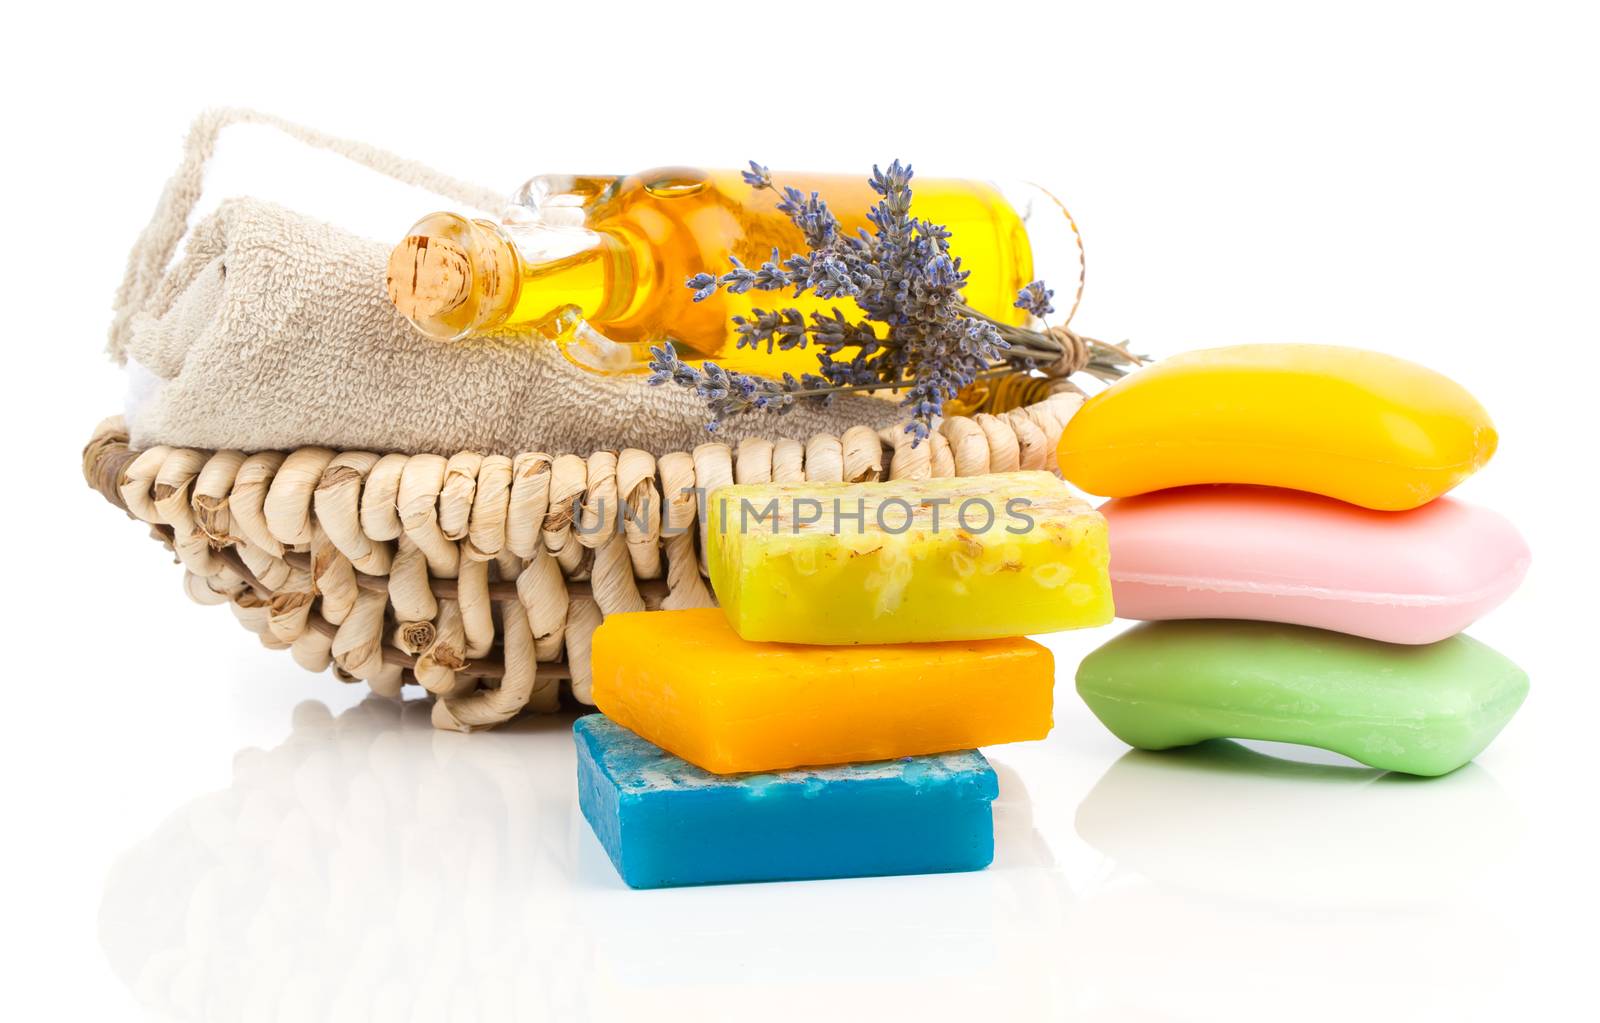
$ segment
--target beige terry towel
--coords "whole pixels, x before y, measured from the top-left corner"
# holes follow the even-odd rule
[[[707,435],[705,405],[682,388],[650,388],[639,378],[601,378],[570,365],[549,342],[508,337],[448,345],[422,338],[396,313],[384,294],[388,242],[369,240],[256,198],[234,198],[185,231],[217,134],[230,123],[269,124],[308,144],[333,150],[390,177],[425,187],[466,207],[490,208],[495,195],[375,149],[331,138],[249,111],[220,111],[202,116],[191,131],[184,160],[132,254],[108,348],[119,362],[131,357],[149,386],[128,417],[132,444],[261,450],[306,446],[449,454],[465,449],[504,453],[532,450],[586,454],[594,449],[636,447],[659,452],[748,435],[798,438],[860,424],[881,428],[899,417],[894,404],[869,397],[841,398],[825,409],[800,408],[785,416],[752,416]],[[427,210],[395,211],[398,231]]]

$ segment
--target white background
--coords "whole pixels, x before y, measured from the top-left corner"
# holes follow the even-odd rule
[[[932,4],[538,4],[499,8],[333,4],[12,6],[4,61],[5,291],[5,700],[0,987],[10,1019],[467,1020],[509,1018],[1082,1018],[1099,1020],[1496,1018],[1593,1008],[1597,695],[1594,653],[1597,282],[1596,32],[1591,4]],[[1529,536],[1536,563],[1521,593],[1471,632],[1527,667],[1533,690],[1522,712],[1474,766],[1431,783],[1300,762],[1129,753],[1094,721],[1070,690],[1076,660],[1112,632],[1060,637],[1057,730],[1047,742],[992,751],[1004,775],[996,865],[984,874],[635,893],[622,888],[576,814],[566,723],[535,722],[480,737],[449,735],[261,648],[220,609],[189,605],[167,556],[80,482],[77,452],[97,420],[120,409],[121,377],[100,355],[114,286],[195,112],[240,103],[379,144],[506,190],[536,171],[628,170],[670,162],[854,170],[901,155],[926,174],[1024,175],[1055,186],[1087,234],[1090,279],[1077,327],[1160,355],[1222,342],[1317,341],[1382,348],[1443,370],[1479,395],[1501,429],[1500,455],[1458,493],[1506,512]],[[393,208],[391,238],[423,210]]]

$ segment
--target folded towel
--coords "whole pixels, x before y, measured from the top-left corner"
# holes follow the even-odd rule
[[[861,424],[880,429],[899,417],[893,403],[868,397],[842,397],[826,408],[798,408],[783,417],[749,417],[707,437],[705,405],[682,388],[649,388],[640,377],[601,377],[579,370],[544,340],[501,335],[448,346],[422,337],[393,309],[384,292],[389,242],[375,241],[258,198],[229,198],[189,228],[219,132],[230,124],[267,125],[306,145],[338,153],[361,167],[441,197],[441,204],[471,211],[499,208],[497,195],[373,148],[333,138],[251,111],[224,110],[202,115],[191,130],[184,159],[131,255],[108,348],[117,361],[131,362],[128,422],[132,444],[264,450],[305,446],[450,454],[460,450],[576,452],[637,446],[658,453],[717,439],[736,440],[749,435],[799,438]],[[395,235],[426,209],[393,209]]]

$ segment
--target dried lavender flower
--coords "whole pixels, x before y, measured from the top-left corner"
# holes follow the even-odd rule
[[[752,160],[749,164],[749,170],[740,173],[745,183],[756,189],[772,188],[773,184],[769,168]]]
[[[736,349],[748,348],[756,350],[764,346],[769,354],[775,349],[785,351],[805,346],[807,342],[807,330],[803,316],[793,308],[774,311],[753,309],[754,319],[738,316],[731,318],[737,335]]]
[[[818,349],[819,374],[785,375],[781,380],[730,372],[708,361],[701,370],[683,363],[671,347],[653,348],[650,383],[692,387],[712,410],[711,428],[730,417],[752,411],[787,411],[799,400],[825,402],[841,391],[901,389],[914,445],[928,436],[945,403],[983,374],[1011,369],[1021,371],[1059,359],[1062,341],[1050,334],[1003,324],[966,306],[962,293],[970,274],[949,251],[949,230],[911,215],[913,168],[894,159],[885,170],[875,165],[868,183],[880,198],[866,214],[875,231],[847,234],[822,196],[776,185],[767,167],[752,161],[741,176],[752,188],[779,191],[778,209],[798,227],[809,250],[782,258],[778,249],[755,271],[736,260],[723,274],[699,273],[686,280],[698,303],[724,288],[733,294],[794,288],[793,295],[852,299],[866,318],[852,323],[835,307],[832,317],[814,313],[809,324],[798,309],[753,310],[753,317],[732,317],[738,348],[788,351],[812,343]],[[1137,360],[1116,346],[1100,345],[1089,372],[1112,379]],[[1041,318],[1053,311],[1051,290],[1036,280],[1020,290],[1015,305]]]
[[[702,272],[688,278],[686,282],[687,286],[694,290],[694,300],[698,302],[710,297],[717,289],[720,283],[716,277],[708,273]]]
[[[745,267],[736,257],[730,256],[730,261],[733,265],[733,269],[722,275],[721,282],[730,293],[741,294],[750,290],[757,278],[756,273]]]
[[[812,393],[827,388],[829,382],[810,373],[797,378],[786,372],[780,380],[726,370],[710,360],[699,369],[682,361],[671,346],[652,346],[649,383],[655,385],[666,383],[692,388],[707,405],[713,415],[706,428],[713,432],[726,419],[753,411],[768,411],[783,414],[793,409],[797,397],[807,397],[825,404],[832,395]]]
[[[1043,319],[1055,310],[1051,302],[1055,291],[1046,287],[1043,281],[1035,280],[1020,290],[1014,307],[1028,311],[1033,316]]]

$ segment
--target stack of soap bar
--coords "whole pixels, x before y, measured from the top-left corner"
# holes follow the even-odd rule
[[[773,771],[800,766],[880,760],[1045,737],[1052,724],[1053,657],[1045,647],[1025,638],[901,645],[838,647],[744,642],[717,609],[625,613],[609,616],[595,632],[592,655],[593,697],[598,708],[619,724],[705,770],[720,773]]]
[[[993,774],[973,746],[1044,738],[1052,725],[1053,656],[1025,634],[1106,623],[1112,616],[1105,521],[1049,474],[1032,472],[969,478],[860,484],[776,484],[720,487],[709,497],[707,561],[720,608],[609,615],[593,635],[591,694],[608,721],[579,725],[583,810],[626,881],[636,886],[979,869],[992,857]]]
[[[1152,750],[1189,745],[1211,738],[1241,738],[1299,743],[1331,750],[1376,768],[1430,776],[1451,772],[1476,756],[1506,724],[1525,698],[1529,680],[1517,666],[1486,646],[1462,635],[1421,646],[1398,646],[1317,629],[1250,621],[1166,621],[1137,625],[1090,654],[1079,667],[1076,688],[1089,707],[1110,730],[1129,745]]]
[[[1527,680],[1507,661],[1455,633],[1511,595],[1529,565],[1528,550],[1510,524],[1496,514],[1440,497],[1490,460],[1498,441],[1487,412],[1464,388],[1432,370],[1382,353],[1318,345],[1248,345],[1182,354],[1120,380],[1087,402],[1062,432],[1057,458],[1066,478],[1087,491],[1115,498],[1101,509],[1109,522],[1114,596],[1122,616],[1173,621],[1127,633],[1084,661],[1079,692],[1112,731],[1134,745],[1158,748],[1226,736],[1300,742],[1336,750],[1370,765],[1425,775],[1454,770],[1482,749],[1520,704]],[[1336,633],[1229,621],[1299,623]]]
[[[854,484],[752,484],[719,488],[708,500],[708,562],[713,588],[736,633],[746,640],[815,644],[900,643],[995,638],[1101,625],[1112,620],[1105,521],[1048,472],[1017,472],[986,476]]]
[[[996,776],[982,755],[973,750],[875,763],[730,777],[713,775],[663,751],[599,714],[580,718],[574,728],[578,751],[579,800],[582,811],[625,882],[634,888],[758,881],[977,870],[986,866],[994,855],[990,804],[997,794]]]

